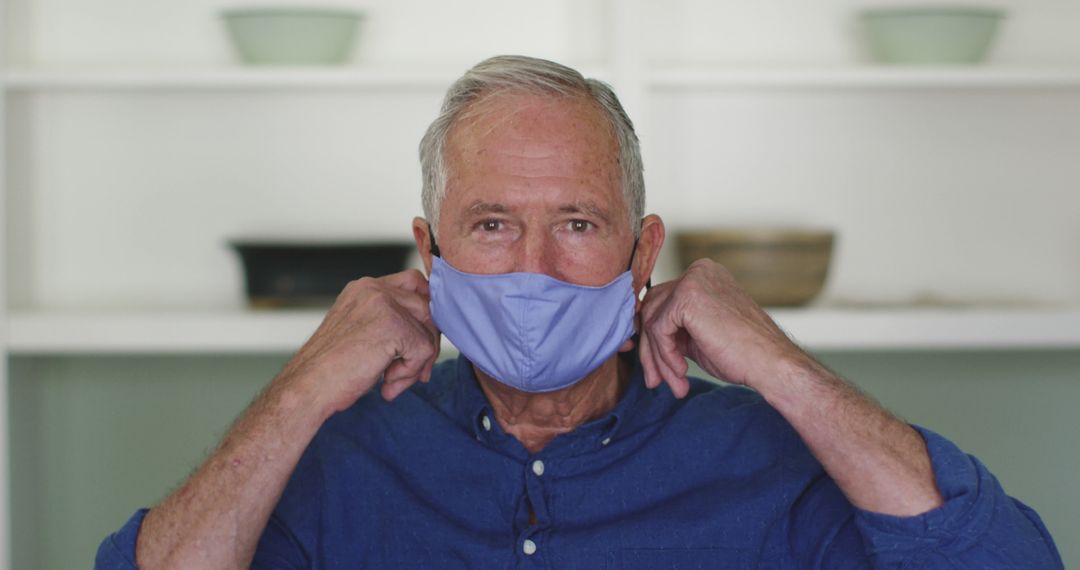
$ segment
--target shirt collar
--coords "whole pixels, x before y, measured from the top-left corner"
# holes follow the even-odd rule
[[[637,350],[619,355],[632,363],[630,379],[623,395],[613,410],[601,417],[581,425],[573,431],[559,436],[546,446],[542,453],[548,456],[572,456],[596,451],[618,441],[621,434],[631,433],[641,426],[652,423],[655,415],[660,413],[658,406],[650,405],[655,399],[656,393],[645,388],[643,374]],[[459,356],[456,363],[455,394],[455,412],[465,421],[475,437],[480,441],[503,447],[515,455],[520,455],[525,449],[516,439],[502,431],[496,420],[492,409],[478,382],[472,363],[463,356]]]

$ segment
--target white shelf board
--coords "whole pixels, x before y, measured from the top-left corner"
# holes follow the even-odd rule
[[[235,67],[211,68],[48,68],[9,68],[3,75],[5,88],[10,91],[57,90],[98,90],[269,89],[345,88],[403,90],[444,90],[465,70],[445,68],[431,69],[341,67]]]
[[[4,89],[11,91],[75,90],[328,89],[335,88],[406,91],[411,90],[445,90],[467,67],[372,67],[352,66],[330,67],[223,66],[219,67],[96,68],[22,67],[9,68],[3,74]],[[887,66],[771,68],[767,67],[743,68],[716,66],[695,66],[645,69],[640,72],[646,87],[656,90],[686,90],[756,88],[1080,88],[1080,66],[1050,68],[1028,67],[917,67]],[[587,77],[610,78],[611,73],[604,69],[582,69]]]
[[[8,353],[20,355],[155,353],[177,354],[218,353],[291,353],[297,350],[315,330],[323,318],[322,311],[235,311],[192,313],[147,312],[143,313],[13,313],[8,317]],[[799,343],[810,350],[938,350],[961,349],[1080,349],[1080,310],[925,310],[919,309],[851,310],[813,308],[769,310],[778,323]],[[455,350],[443,339],[443,350]]]
[[[804,310],[780,309],[769,311],[774,319],[801,345],[812,350],[948,350],[1039,349],[1043,348],[1080,349],[1080,309],[943,309],[891,308],[887,309],[818,309]]]
[[[254,311],[236,310],[216,312],[187,312],[73,313],[64,312],[10,313],[8,319],[8,352],[15,354],[122,353],[289,353],[298,349],[317,328],[323,317],[322,311]]]
[[[253,66],[125,68],[63,68],[39,67],[9,68],[2,75],[4,88],[9,91],[93,90],[203,90],[226,89],[290,90],[295,89],[352,89],[400,91],[433,90],[442,92],[466,70],[468,66],[417,67],[413,66],[383,67],[354,66],[313,67]],[[583,69],[586,76],[604,77],[608,74],[602,69]]]
[[[121,313],[59,312],[12,313],[8,315],[7,349],[10,354],[44,355],[81,354],[291,354],[301,347],[322,322],[325,310],[236,310],[214,312],[125,312]],[[442,350],[457,350],[443,338]]]
[[[646,74],[646,82],[650,88],[658,90],[681,90],[759,88],[1080,88],[1080,66],[1063,68],[999,67],[987,66],[961,67],[875,66],[820,68],[737,68],[697,66],[652,70]]]

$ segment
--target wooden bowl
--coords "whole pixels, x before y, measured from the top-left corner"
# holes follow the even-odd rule
[[[834,241],[834,233],[826,230],[778,229],[761,228],[757,229],[719,229],[681,232],[676,234],[676,243],[682,266],[687,267],[697,259],[708,258],[722,265],[732,272],[739,285],[760,305],[777,306],[796,306],[806,304],[819,294],[825,284]]]

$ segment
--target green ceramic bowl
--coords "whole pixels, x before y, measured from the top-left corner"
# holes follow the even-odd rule
[[[872,54],[879,62],[901,64],[974,64],[984,60],[1005,15],[1003,10],[988,8],[950,6],[928,7],[867,8],[858,14]]]
[[[263,65],[289,65],[338,64],[348,61],[361,14],[354,11],[326,8],[248,8],[223,10],[222,15],[235,48],[245,63]]]

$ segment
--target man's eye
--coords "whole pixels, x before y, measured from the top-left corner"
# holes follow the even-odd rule
[[[485,220],[480,223],[480,226],[483,231],[491,232],[498,231],[502,226],[502,222],[499,220]]]
[[[570,231],[579,232],[584,232],[589,230],[592,225],[590,222],[583,220],[572,220],[568,223]]]

